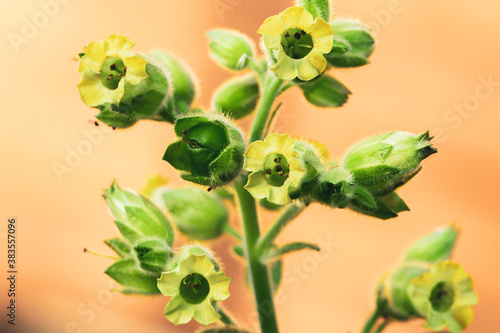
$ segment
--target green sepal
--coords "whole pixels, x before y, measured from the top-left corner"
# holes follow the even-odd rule
[[[168,147],[162,159],[172,164],[176,169],[186,172],[181,174],[181,178],[195,183],[212,187],[222,186],[232,181],[240,172],[243,166],[245,144],[240,130],[219,112],[206,113],[194,112],[189,115],[179,117],[174,126],[175,133],[181,139]]]
[[[223,227],[228,221],[228,212],[224,205],[213,195],[199,188],[187,187],[164,191],[161,197],[166,208],[174,218],[173,221],[181,232],[190,238],[198,240],[207,240],[216,238],[223,234]]]
[[[156,274],[147,272],[140,268],[137,261],[132,258],[118,260],[106,269],[105,273],[122,286],[118,291],[125,294],[139,294],[150,295],[159,294],[160,292],[157,287],[157,280],[161,274]]]
[[[445,260],[450,258],[453,249],[458,235],[458,231],[454,229],[452,225],[447,226],[449,227],[439,229],[423,237],[414,243],[407,251],[404,258],[405,261],[414,260],[420,260],[434,263],[440,260]]]
[[[314,19],[319,18],[317,17],[321,18],[327,22],[329,21],[330,17],[330,7],[329,0],[297,0],[297,6],[303,6],[307,11],[313,15]]]
[[[211,56],[214,60],[216,62],[226,68],[234,70],[242,70],[248,66],[248,62],[247,58],[251,58],[253,55],[253,49],[251,39],[242,33],[231,30],[223,29],[218,29],[207,32],[209,39],[209,45],[211,52]]]
[[[322,173],[319,179],[319,183],[313,194],[313,198],[317,201],[330,207],[345,208],[352,198],[353,194],[352,176],[344,170],[338,167],[334,167]]]
[[[263,257],[263,260],[272,260],[280,257],[291,252],[293,252],[305,249],[309,249],[317,251],[321,251],[318,245],[312,243],[300,242],[293,242],[274,249],[269,250]]]
[[[165,271],[166,264],[169,259],[174,255],[168,245],[162,240],[156,239],[147,240],[141,241],[134,247],[134,251],[139,261],[141,268],[147,271],[158,273]]]
[[[78,57],[81,59],[84,55],[85,57],[85,53],[81,52],[83,53],[78,53]]]
[[[346,103],[351,92],[348,88],[339,81],[331,76],[325,74],[299,85],[307,101],[313,105],[320,107],[340,107]]]
[[[418,317],[419,315],[413,306],[407,292],[407,287],[412,279],[430,270],[431,269],[431,265],[427,263],[418,261],[408,261],[399,266],[387,273],[385,275],[379,283],[377,290],[377,297],[378,301],[387,300],[387,304],[382,315],[399,320],[408,320],[415,317]]]
[[[384,197],[374,199],[376,203],[376,208],[364,204],[357,198],[353,198],[349,203],[347,207],[354,211],[358,212],[362,214],[374,217],[385,220],[397,217],[399,212],[406,210],[409,210],[405,203],[406,209],[399,209],[402,207],[392,207],[387,204],[381,199],[385,199],[385,195]],[[387,195],[391,196],[392,194]]]
[[[233,193],[232,193],[225,188],[224,187],[220,187],[214,190],[214,194],[218,196],[219,198],[224,200],[226,199],[230,199],[234,198],[234,197]]]
[[[106,240],[104,240],[104,243],[108,246],[117,254],[122,258],[127,258],[131,256],[132,250],[128,244],[122,239],[117,237]]]
[[[363,188],[358,186],[356,186],[353,191],[353,198],[357,200],[363,205],[367,207],[372,209],[376,209],[377,208],[377,204],[374,198],[371,194],[370,192]]]
[[[188,112],[195,97],[196,91],[195,84],[190,69],[178,59],[172,55],[162,51],[154,51],[149,54],[149,57],[155,60],[169,72],[172,86],[173,86],[173,95],[171,101],[175,110],[176,115]]]
[[[397,193],[393,192],[391,193],[377,198],[377,200],[393,211],[393,212],[398,213],[405,211],[409,211],[410,210],[406,203],[403,200]]]
[[[235,119],[240,119],[252,113],[255,109],[260,96],[260,92],[259,85],[255,76],[252,73],[241,76],[232,78],[221,85],[214,94],[211,104],[213,109],[221,111],[226,115]]]
[[[143,238],[161,238],[171,247],[174,237],[173,229],[166,217],[163,214],[151,201],[139,194],[126,190],[121,189],[115,181],[114,181],[109,189],[105,190],[103,196],[107,202],[112,213],[115,219],[115,223],[126,240],[131,244],[135,244],[136,241]]]
[[[105,124],[112,127],[117,128],[126,128],[130,127],[136,123],[137,119],[130,115],[124,114],[113,110],[111,104],[107,104],[102,106],[99,114],[95,115],[96,118]]]
[[[357,20],[342,18],[344,19],[335,19],[331,21],[331,25],[335,33],[334,36],[334,44],[332,49],[325,57],[330,65],[341,68],[353,67],[357,67],[365,65],[369,63],[368,59],[374,50],[375,42],[373,34],[370,28]]]
[[[233,247],[233,249],[234,253],[240,257],[244,258],[244,250],[242,246],[241,245],[237,245]]]

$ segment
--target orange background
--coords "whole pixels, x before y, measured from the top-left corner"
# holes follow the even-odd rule
[[[366,136],[395,129],[421,133],[428,129],[439,135],[434,142],[440,152],[426,160],[421,174],[399,192],[412,209],[389,221],[379,221],[350,212],[313,205],[281,234],[277,242],[331,240],[336,246],[330,254],[325,250],[321,261],[310,252],[296,253],[285,258],[286,277],[277,309],[281,332],[358,332],[373,307],[375,283],[381,274],[399,261],[404,250],[418,237],[453,221],[462,231],[453,256],[473,277],[480,301],[474,309],[476,318],[466,332],[499,332],[500,272],[499,264],[500,230],[498,214],[500,151],[498,147],[500,86],[493,86],[487,97],[479,77],[500,82],[498,2],[491,0],[441,2],[430,0],[339,0],[336,5],[338,16],[356,17],[373,24],[378,33],[378,43],[370,65],[355,69],[330,71],[354,92],[347,105],[339,109],[318,109],[308,105],[296,87],[280,97],[285,107],[276,122],[275,129],[327,144],[332,156],[341,156],[352,143]],[[194,323],[176,328],[161,315],[168,298],[128,296],[108,293],[111,280],[102,272],[112,261],[82,253],[84,247],[110,253],[101,240],[119,235],[100,193],[116,178],[121,186],[139,190],[148,174],[161,172],[179,186],[178,173],[160,158],[173,137],[171,125],[143,121],[130,129],[104,133],[102,140],[60,181],[53,169],[53,162],[64,163],[68,149],[74,149],[86,139],[84,131],[99,130],[88,122],[95,112],[81,103],[76,85],[80,79],[73,58],[88,42],[102,39],[113,33],[126,35],[137,43],[135,50],[146,52],[160,47],[183,58],[197,75],[201,87],[194,105],[208,106],[213,90],[231,75],[208,59],[206,30],[223,27],[241,30],[258,42],[256,31],[264,19],[290,6],[290,1],[239,0],[133,1],[66,0],[44,18],[42,1],[0,1],[1,22],[0,89],[2,98],[0,200],[1,270],[0,281],[1,327],[3,333],[6,319],[5,241],[7,218],[17,217],[18,245],[18,332],[191,332],[198,326]],[[229,254],[234,241],[226,236],[210,244],[224,263],[227,275],[234,278],[230,288],[232,296],[223,304],[243,323],[251,327],[253,308],[252,295],[244,288],[242,263]],[[23,25],[35,19],[39,27],[15,50],[8,38],[23,33]],[[420,322],[389,325],[387,333],[424,332]],[[452,113],[454,105],[469,103],[463,114]],[[267,214],[265,224],[274,217]],[[475,98],[477,89],[484,94]]]

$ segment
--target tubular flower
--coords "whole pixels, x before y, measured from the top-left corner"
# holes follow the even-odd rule
[[[323,55],[331,51],[333,44],[333,38],[334,32],[330,25],[322,18],[318,18],[314,20],[312,14],[300,6],[295,7],[290,7],[278,15],[267,18],[257,32],[263,35],[263,40],[266,47],[274,52],[277,62],[271,69],[278,77],[287,80],[291,80],[297,77],[301,80],[307,81],[312,79],[322,73],[325,69],[327,65],[327,61]]]
[[[79,65],[78,72],[82,75],[82,79],[78,86],[81,98],[84,103],[93,107],[109,103],[114,104],[118,106],[124,94],[126,85],[137,85],[143,79],[149,77],[146,73],[146,67],[147,61],[138,56],[133,54],[130,50],[135,44],[125,37],[115,35],[111,35],[102,41],[92,42],[86,47],[84,55],[80,60]]]
[[[274,204],[283,205],[291,202],[289,191],[298,187],[301,179],[307,171],[300,164],[298,160],[299,154],[294,148],[295,143],[288,134],[281,134],[275,133],[270,135],[263,141],[256,141],[249,145],[245,154],[244,169],[252,173],[248,176],[248,181],[245,187],[254,198],[261,199],[266,198]]]
[[[190,253],[187,257],[180,262],[176,269],[168,272],[163,272],[161,276],[158,280],[158,288],[163,295],[173,297],[165,308],[164,314],[167,319],[176,325],[188,323],[193,317],[199,323],[203,325],[208,325],[213,323],[221,317],[215,310],[210,301],[220,301],[224,300],[230,296],[228,289],[231,279],[226,277],[224,272],[216,272],[214,265],[205,255],[197,255]]]
[[[477,304],[478,298],[473,289],[472,281],[470,277],[459,264],[453,263],[447,261],[438,261],[433,267],[430,272],[425,273],[413,279],[408,286],[408,294],[416,310],[427,319],[424,326],[435,331],[442,331],[447,325],[452,333],[456,333],[460,332],[470,324],[473,318],[473,313],[471,306]]]

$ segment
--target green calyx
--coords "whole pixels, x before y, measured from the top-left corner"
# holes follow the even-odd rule
[[[272,186],[280,187],[284,184],[286,180],[289,176],[290,171],[288,162],[286,158],[281,154],[270,154],[266,159],[264,166],[265,176],[268,183]]]
[[[282,35],[281,40],[281,45],[285,53],[290,57],[294,59],[301,59],[308,55],[311,51],[314,46],[314,42],[311,36],[303,30],[295,28],[290,28],[285,31]]]
[[[116,57],[106,58],[101,68],[101,74],[100,72],[101,80],[102,84],[107,88],[111,90],[116,90],[122,78],[125,78],[127,69],[125,66],[122,59]]]
[[[442,281],[434,286],[429,297],[429,300],[431,304],[433,309],[438,312],[447,312],[452,306],[454,302],[455,297],[455,293],[453,288],[448,282]]]
[[[183,299],[188,303],[193,304],[198,304],[204,301],[208,295],[210,291],[210,286],[208,281],[203,275],[196,273],[191,273],[183,278],[180,285],[180,294]]]

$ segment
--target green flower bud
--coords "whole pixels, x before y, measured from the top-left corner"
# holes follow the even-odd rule
[[[382,314],[383,315],[399,320],[407,320],[419,316],[418,312],[414,308],[407,292],[407,288],[412,279],[426,272],[430,271],[432,265],[428,263],[419,261],[407,261],[384,275],[377,287],[377,291],[378,303],[382,300],[387,300],[387,304],[385,309]]]
[[[371,29],[365,25],[356,20],[350,19],[335,19],[330,23],[335,33],[333,46],[331,51],[325,57],[330,65],[341,68],[352,67],[357,67],[368,64],[368,59],[373,52],[375,41]]]
[[[242,76],[233,78],[225,82],[215,93],[212,102],[212,108],[221,111],[228,116],[235,119],[240,119],[251,113],[255,108],[260,96],[258,82],[253,74],[247,74]]]
[[[172,88],[169,84],[169,74],[165,69],[158,65],[154,64],[151,59],[143,58],[149,61],[146,65],[146,72],[148,77],[140,81],[140,83],[125,90],[124,94],[119,105],[108,103],[98,106],[100,113],[95,117],[104,123],[110,126],[118,128],[126,128],[132,126],[139,120],[144,119],[173,122],[174,118],[169,110],[169,101]]]
[[[165,270],[166,265],[167,261],[171,258],[173,254],[168,245],[162,240],[154,239],[149,240],[145,240],[141,241],[134,247],[134,251],[139,261],[140,267],[146,271],[160,273]]]
[[[348,96],[352,93],[341,82],[328,75],[325,74],[299,85],[303,92],[305,98],[312,104],[319,107],[339,107],[346,103]]]
[[[405,260],[420,260],[434,263],[440,260],[444,260],[449,259],[459,232],[454,229],[452,225],[447,226],[449,227],[439,229],[425,236],[414,243],[405,254]]]
[[[198,256],[206,256],[209,260],[214,266],[214,269],[217,273],[220,269],[218,262],[212,253],[212,251],[202,246],[196,244],[194,245],[189,245],[183,246],[180,252],[168,262],[167,267],[167,271],[170,271],[174,269],[178,266],[180,262],[186,258],[191,254]]]
[[[324,171],[324,167],[320,157],[321,154],[313,144],[303,141],[296,140],[294,144],[294,150],[300,155],[297,159],[299,162],[301,167],[307,171],[301,179],[298,187],[289,191],[290,196],[293,200],[300,197],[307,200],[311,195],[313,191],[317,186],[320,173]]]
[[[234,179],[240,172],[243,165],[245,145],[241,131],[226,118],[219,113],[210,113],[206,114],[200,112],[185,116],[181,116],[176,122],[174,129],[180,140],[169,145],[162,158],[178,170],[185,171],[180,177],[186,180],[203,185],[214,187],[225,185]]]
[[[175,110],[175,115],[188,112],[195,97],[195,85],[193,75],[188,67],[177,58],[167,53],[160,51],[154,51],[149,54],[149,57],[165,68],[170,75],[171,82],[173,87],[173,93],[172,100]]]
[[[116,262],[106,269],[105,273],[121,285],[120,292],[127,294],[156,294],[160,293],[157,287],[157,280],[172,255],[170,248],[173,242],[173,230],[169,222],[159,209],[143,196],[130,191],[121,189],[114,181],[110,188],[104,191],[104,196],[115,219],[115,223],[125,239],[113,238],[104,242],[120,256]]]
[[[210,40],[209,43],[212,58],[219,64],[227,68],[234,70],[242,70],[248,66],[247,58],[252,57],[253,53],[253,48],[251,40],[245,35],[236,31],[225,29],[219,29],[208,32],[208,36]]]
[[[303,6],[307,11],[313,15],[314,19],[318,18],[318,17],[322,18],[327,22],[329,21],[330,17],[330,5],[329,0],[299,0],[296,2],[298,7],[299,6]]]
[[[163,201],[167,209],[174,218],[173,221],[181,232],[192,239],[201,240],[207,240],[219,237],[223,232],[223,227],[228,221],[228,213],[224,205],[216,198],[202,189],[185,187],[166,191],[162,194]]]
[[[344,169],[351,173],[354,178],[354,184],[365,188],[376,197],[383,196],[389,194],[407,182],[421,170],[420,161],[437,152],[430,142],[431,139],[428,132],[417,135],[405,132],[393,132],[387,134],[381,135],[364,140],[353,146],[344,157],[343,162]]]

